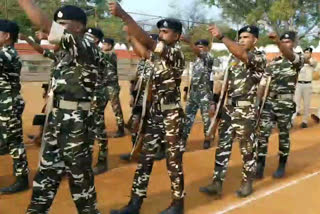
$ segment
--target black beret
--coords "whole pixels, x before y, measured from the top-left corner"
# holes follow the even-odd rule
[[[80,8],[76,6],[70,5],[66,5],[56,10],[56,11],[54,15],[54,21],[63,20],[69,20],[78,21],[84,24],[85,26],[87,23],[87,17],[84,11]]]
[[[209,41],[204,39],[201,39],[197,41],[196,40],[195,45],[199,45],[206,46],[208,47],[209,45]]]
[[[10,33],[12,36],[11,40],[12,39],[15,43],[18,38],[19,31],[19,27],[15,22],[8,20],[0,19],[0,31]]]
[[[285,39],[290,39],[291,41],[295,41],[296,37],[296,32],[292,31],[288,31],[284,33],[280,38],[280,40]]]
[[[159,36],[158,34],[150,34],[150,38],[156,41],[158,40]]]
[[[102,41],[102,43],[107,43],[112,45],[113,46],[114,46],[114,42],[115,43],[113,39],[111,38],[104,38]]]
[[[257,38],[259,38],[259,28],[255,26],[251,25],[248,25],[242,28],[238,31],[238,36],[242,35],[241,34],[241,33],[246,32],[250,33],[256,37]]]
[[[162,28],[166,28],[171,29],[181,34],[182,32],[182,24],[179,20],[172,18],[165,18],[167,19],[163,19],[159,21],[158,21],[157,25],[158,29]]]
[[[305,47],[304,52],[308,52],[307,51],[311,53],[313,52],[313,48],[309,47],[307,48],[306,49]]]
[[[91,34],[99,39],[100,42],[103,38],[104,36],[104,34],[101,29],[97,28],[88,28],[87,31],[90,35]]]

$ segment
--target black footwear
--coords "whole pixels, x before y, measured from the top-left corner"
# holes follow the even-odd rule
[[[120,155],[120,159],[124,161],[128,161],[128,163],[131,159],[131,154],[129,153],[125,154]]]
[[[298,111],[297,116],[301,116],[301,112],[300,114]]]
[[[320,118],[314,114],[311,114],[311,118],[317,123],[319,123],[320,122]]]
[[[238,189],[236,193],[237,195],[237,196],[242,198],[245,197],[249,196],[253,191],[252,182],[253,181],[244,181],[246,182],[242,182],[239,191]]]
[[[103,173],[107,171],[108,171],[108,158],[106,157],[103,159],[98,159],[98,161],[96,165],[93,169],[93,171],[94,175],[98,175]]]
[[[22,176],[17,176],[15,183],[8,187],[1,188],[0,191],[0,195],[3,194],[11,194],[23,191],[28,189],[29,187],[28,179],[28,175],[20,175]]]
[[[257,165],[256,178],[257,179],[262,179],[264,174],[265,162],[265,157],[258,157]]]
[[[203,149],[209,149],[211,144],[211,141],[209,140],[205,140],[203,145]]]
[[[212,196],[216,196],[220,198],[222,195],[222,181],[213,181],[212,183],[204,187],[200,187],[199,191]]]
[[[284,157],[280,156],[279,160],[279,164],[278,168],[273,175],[273,178],[277,178],[278,179],[284,177],[285,173],[285,169],[287,160],[287,157]]]
[[[138,214],[140,213],[140,209],[143,201],[143,197],[133,196],[127,205],[119,210],[111,210],[110,214]]]
[[[116,133],[113,137],[116,138],[124,137],[125,135],[124,127],[118,127],[118,131]]]
[[[308,127],[307,123],[303,122],[302,124],[301,122],[301,128],[307,128]]]
[[[161,214],[183,214],[184,212],[184,199],[179,199],[181,200],[173,200],[170,206],[165,210],[160,213]]]

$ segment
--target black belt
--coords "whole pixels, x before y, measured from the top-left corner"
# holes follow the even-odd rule
[[[313,82],[309,81],[298,81],[298,83],[303,84],[311,84]]]

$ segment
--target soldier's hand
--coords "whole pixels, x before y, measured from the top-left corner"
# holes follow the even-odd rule
[[[35,34],[37,38],[41,41],[42,40],[47,40],[48,38],[48,34],[45,33],[41,31],[37,31]]]
[[[181,41],[186,43],[190,43],[191,41],[189,36],[185,35],[181,35],[180,40]]]
[[[215,25],[212,25],[208,27],[209,32],[213,35],[212,36],[220,40],[221,39],[223,35],[219,28]]]
[[[117,17],[121,17],[125,12],[122,8],[118,3],[114,1],[110,1],[109,4],[109,10],[110,14],[115,16]]]
[[[268,36],[269,38],[270,39],[276,43],[280,41],[279,36],[278,37],[277,33],[273,32],[271,34],[270,32]]]
[[[210,105],[209,113],[209,117],[212,118],[214,116],[216,109],[216,104],[214,103]]]

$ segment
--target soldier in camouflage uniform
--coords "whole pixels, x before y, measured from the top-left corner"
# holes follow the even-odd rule
[[[124,130],[124,122],[122,110],[119,96],[120,94],[120,87],[118,78],[117,61],[117,56],[113,50],[112,52],[114,45],[114,40],[110,38],[104,38],[102,41],[102,45],[101,49],[104,54],[104,57],[111,61],[112,67],[113,69],[109,70],[108,74],[104,76],[104,82],[106,89],[106,96],[107,101],[106,106],[109,101],[110,101],[117,120],[118,130],[114,137],[123,137],[125,133]]]
[[[96,113],[94,119],[94,123],[96,126],[96,137],[99,148],[98,159],[97,163],[93,169],[94,174],[97,175],[107,171],[108,169],[108,141],[106,129],[105,124],[105,108],[107,104],[108,100],[108,90],[107,85],[103,85],[96,93],[94,99],[96,103]],[[88,28],[87,35],[93,38],[97,47],[99,46],[99,43],[103,41],[104,35],[101,29],[97,28]],[[109,56],[103,53],[100,48],[101,54],[103,57],[104,64],[109,64],[111,68],[111,60]],[[107,77],[110,69],[105,69],[103,77]]]
[[[93,41],[84,36],[87,19],[86,15],[83,10],[77,7],[66,5],[56,11],[54,15],[54,22],[50,21],[38,7],[34,4],[32,0],[20,0],[19,3],[34,24],[42,28],[44,32],[50,33],[49,38],[50,43],[59,45],[60,51],[64,53],[64,57],[55,67],[52,80],[52,87],[54,95],[53,104],[53,110],[49,113],[48,122],[44,135],[44,146],[40,161],[40,165],[34,179],[32,197],[31,202],[27,210],[27,214],[43,214],[48,213],[64,174],[68,175],[71,194],[79,214],[95,214],[100,213],[97,208],[96,203],[96,193],[94,183],[94,175],[91,167],[92,159],[92,148],[94,139],[92,109],[93,109],[92,102],[95,91],[101,87],[102,75],[102,69],[98,68],[105,65],[100,64],[101,57]]]
[[[144,102],[144,98],[145,90],[147,90],[147,85],[151,75],[153,72],[153,67],[152,62],[148,59],[142,58],[137,65],[137,69],[135,79],[131,81],[131,85],[130,90],[132,98],[131,107],[132,105],[132,114],[130,118],[128,123],[128,127],[131,132],[133,147],[138,139],[137,140],[139,130],[139,126],[141,122],[142,112]],[[155,160],[162,160],[165,156],[165,140],[164,137],[161,141],[161,145],[158,150],[155,156]],[[164,136],[165,131],[164,129],[163,122],[159,124],[154,124],[154,130],[157,130],[161,132],[161,136]],[[120,155],[120,159],[130,161],[131,157],[131,153]],[[151,34],[150,36],[154,41],[158,41],[158,34]],[[139,51],[136,51],[136,49],[133,45],[134,50],[139,56]],[[135,39],[128,36],[128,40]],[[143,133],[142,133],[140,137],[143,137]]]
[[[0,144],[4,144],[4,146],[8,148],[10,154],[13,160],[14,175],[17,177],[15,183],[8,187],[4,187],[0,189],[0,194],[8,194],[22,191],[28,189],[28,174],[29,172],[26,152],[23,141],[22,119],[21,117],[25,106],[24,101],[20,93],[21,86],[20,79],[20,75],[22,64],[14,45],[18,38],[19,28],[17,24],[8,20],[0,20],[0,91],[1,89],[0,98]]]
[[[300,69],[304,66],[304,58],[302,54],[297,54],[293,52],[294,45],[296,44],[296,33],[291,31],[284,34],[279,38],[274,32],[268,36],[278,45],[282,55],[273,59],[268,66],[267,75],[272,77],[269,88],[269,93],[261,116],[260,131],[258,137],[258,160],[257,177],[262,179],[265,165],[265,159],[267,154],[268,142],[273,126],[276,123],[279,129],[279,166],[277,170],[273,175],[274,178],[280,178],[284,176],[286,164],[290,149],[290,138],[289,134],[292,126],[292,117],[295,112],[296,105],[294,99],[295,88]]]
[[[182,159],[185,146],[181,138],[181,126],[183,122],[183,112],[180,101],[180,89],[181,77],[184,67],[184,57],[178,44],[182,29],[182,24],[178,21],[174,19],[165,19],[158,22],[157,26],[159,29],[159,42],[153,41],[119,5],[118,3],[109,3],[110,13],[121,18],[128,25],[128,32],[135,38],[134,42],[141,44],[141,51],[146,58],[151,58],[154,69],[152,76],[151,93],[149,99],[150,108],[146,113],[145,117],[144,136],[142,144],[142,148],[134,178],[131,194],[131,199],[128,205],[118,210],[112,210],[111,214],[135,214],[139,213],[143,200],[146,196],[148,184],[154,161],[155,154],[161,142],[162,134],[158,130],[154,130],[153,124],[158,123],[163,123],[167,148],[167,167],[171,182],[172,197],[173,201],[169,208],[162,212],[162,214],[179,214],[183,213],[184,208],[184,177],[182,165]]]
[[[242,173],[242,180],[240,188],[237,192],[238,197],[246,197],[252,193],[252,185],[256,170],[257,146],[255,136],[255,132],[257,113],[256,115],[255,101],[257,94],[257,89],[264,72],[266,65],[266,57],[264,53],[257,50],[254,45],[258,42],[259,29],[254,26],[248,26],[244,27],[238,32],[239,38],[239,44],[225,37],[216,26],[211,26],[210,30],[213,36],[221,40],[233,55],[229,63],[229,69],[225,72],[229,72],[227,95],[227,102],[222,111],[221,121],[219,127],[219,140],[215,158],[215,169],[212,183],[205,187],[201,187],[200,191],[210,195],[221,196],[222,192],[222,184],[225,178],[230,157],[234,138],[238,138],[243,162]]]
[[[213,58],[209,51],[209,40],[199,40],[193,45],[190,40],[184,37],[182,41],[184,41],[190,45],[197,58],[193,66],[192,72],[192,76],[190,86],[189,98],[187,102],[185,112],[186,116],[185,123],[183,131],[183,140],[187,141],[190,132],[197,112],[199,108],[200,108],[203,121],[204,125],[204,132],[205,138],[203,146],[204,149],[210,149],[210,137],[206,134],[209,128],[210,124],[210,117],[209,115],[210,107],[213,103],[213,92],[210,86],[210,75],[212,71],[213,63]],[[189,91],[187,87],[183,91]]]

